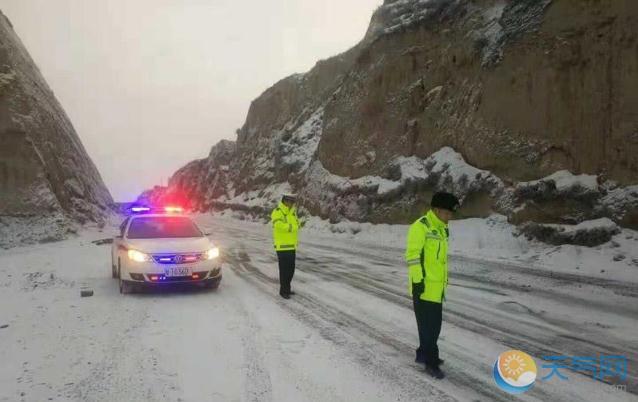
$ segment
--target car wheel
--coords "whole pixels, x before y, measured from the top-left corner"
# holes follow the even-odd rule
[[[121,294],[129,294],[133,292],[133,286],[130,282],[122,280],[120,276],[119,283],[119,290]]]
[[[133,289],[133,285],[130,282],[122,280],[121,269],[119,259],[118,260],[118,264],[117,277],[119,281],[119,290],[120,294],[127,294],[132,293]]]
[[[210,290],[214,290],[218,289],[219,286],[221,281],[215,281],[208,283],[206,286],[206,288]]]

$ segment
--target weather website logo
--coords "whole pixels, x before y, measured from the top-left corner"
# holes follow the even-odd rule
[[[496,384],[503,390],[512,394],[519,394],[527,391],[533,387],[537,374],[537,368],[535,363],[531,356],[519,350],[510,350],[500,354],[494,365],[493,374]]]

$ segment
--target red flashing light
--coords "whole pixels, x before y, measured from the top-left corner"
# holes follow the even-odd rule
[[[197,260],[199,258],[196,256],[185,256],[184,259],[185,262],[192,262]]]
[[[154,281],[158,280],[158,276],[157,276],[154,275],[149,278],[153,281]]]
[[[192,277],[194,279],[199,279],[200,275],[199,277],[199,274],[193,274]]]

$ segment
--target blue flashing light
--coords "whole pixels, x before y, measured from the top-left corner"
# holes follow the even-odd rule
[[[152,209],[149,207],[139,206],[135,206],[130,208],[131,212],[138,213],[144,212],[148,212]]]

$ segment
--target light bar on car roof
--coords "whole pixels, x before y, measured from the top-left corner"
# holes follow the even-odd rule
[[[148,212],[152,209],[150,207],[140,206],[135,206],[130,208],[131,212],[138,213],[144,212]]]

